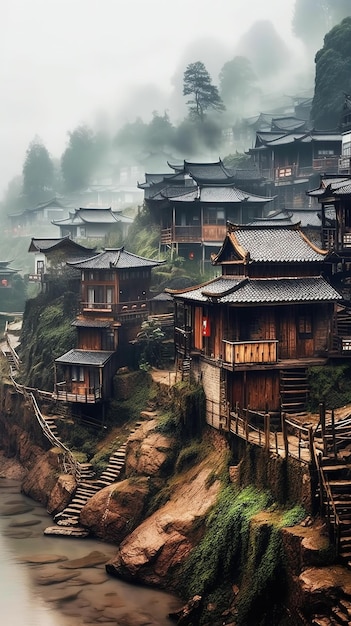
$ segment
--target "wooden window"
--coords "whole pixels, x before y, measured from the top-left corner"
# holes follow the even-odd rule
[[[306,313],[304,314],[300,314],[298,318],[298,334],[300,338],[311,338],[312,336],[312,317],[310,313]]]

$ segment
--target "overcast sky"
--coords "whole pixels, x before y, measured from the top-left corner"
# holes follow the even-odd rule
[[[173,2],[166,0],[0,0],[0,62],[1,84],[0,110],[1,114],[0,137],[1,153],[0,196],[10,179],[21,172],[26,150],[30,142],[37,134],[53,156],[60,157],[67,143],[67,132],[73,130],[81,123],[93,124],[106,113],[122,123],[134,120],[137,114],[148,117],[154,108],[163,114],[162,95],[166,99],[172,89],[172,80],[176,74],[185,70],[184,58],[188,63],[203,60],[211,73],[210,63],[199,55],[205,49],[212,60],[218,55],[220,67],[234,56],[235,44],[255,20],[266,19],[271,20],[287,41],[292,41],[290,27],[295,0],[177,0]],[[215,84],[219,77],[211,74]]]

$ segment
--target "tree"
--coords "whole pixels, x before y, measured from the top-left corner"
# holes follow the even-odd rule
[[[152,121],[147,125],[146,136],[146,145],[151,151],[155,150],[162,151],[166,148],[173,145],[174,132],[174,128],[171,123],[168,113],[166,111],[163,116],[159,115],[157,111],[154,111]]]
[[[104,152],[104,141],[99,141],[99,139],[88,126],[83,125],[76,128],[73,132],[69,132],[69,142],[67,147],[61,158],[61,168],[65,186],[67,191],[74,191],[82,189],[88,185],[91,181],[92,176],[99,163],[100,158]]]
[[[54,175],[54,165],[48,151],[39,138],[36,137],[29,145],[27,150],[22,172],[23,174],[23,180],[22,191],[23,195],[28,202],[35,204],[49,198],[53,191]]]
[[[333,28],[325,35],[323,48],[318,51],[315,58],[316,69],[315,78],[315,88],[311,112],[311,118],[315,127],[322,130],[335,128],[339,125],[344,99],[344,93],[351,93],[351,75],[350,71],[351,59],[351,17],[347,17],[339,24]]]
[[[205,66],[202,62],[198,61],[188,65],[184,73],[183,92],[183,96],[192,96],[187,102],[190,117],[199,121],[204,122],[207,109],[213,109],[219,111],[224,111],[225,107],[221,98],[217,87],[212,84],[210,76]]]
[[[231,108],[237,111],[241,108],[247,98],[253,95],[257,90],[256,84],[257,82],[257,77],[248,58],[241,56],[235,56],[232,60],[225,63],[222,68],[219,75],[220,87],[220,94],[227,108]]]

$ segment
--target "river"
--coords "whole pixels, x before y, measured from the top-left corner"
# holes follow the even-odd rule
[[[169,612],[179,609],[181,602],[172,595],[158,590],[129,584],[106,574],[104,563],[116,553],[116,547],[90,538],[81,539],[65,537],[47,536],[42,533],[45,528],[52,525],[52,520],[43,507],[21,493],[19,481],[0,477],[0,594],[2,623],[14,626],[79,626],[87,624],[95,624],[99,626],[174,626],[174,622],[167,617]]]

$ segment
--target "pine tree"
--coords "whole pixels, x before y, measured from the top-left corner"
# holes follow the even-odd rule
[[[184,73],[183,92],[184,97],[190,95],[191,97],[187,102],[189,109],[189,116],[194,119],[203,122],[205,118],[206,110],[211,109],[219,111],[224,111],[225,107],[221,98],[217,87],[212,84],[211,78],[205,66],[202,62],[198,61],[188,65]]]

